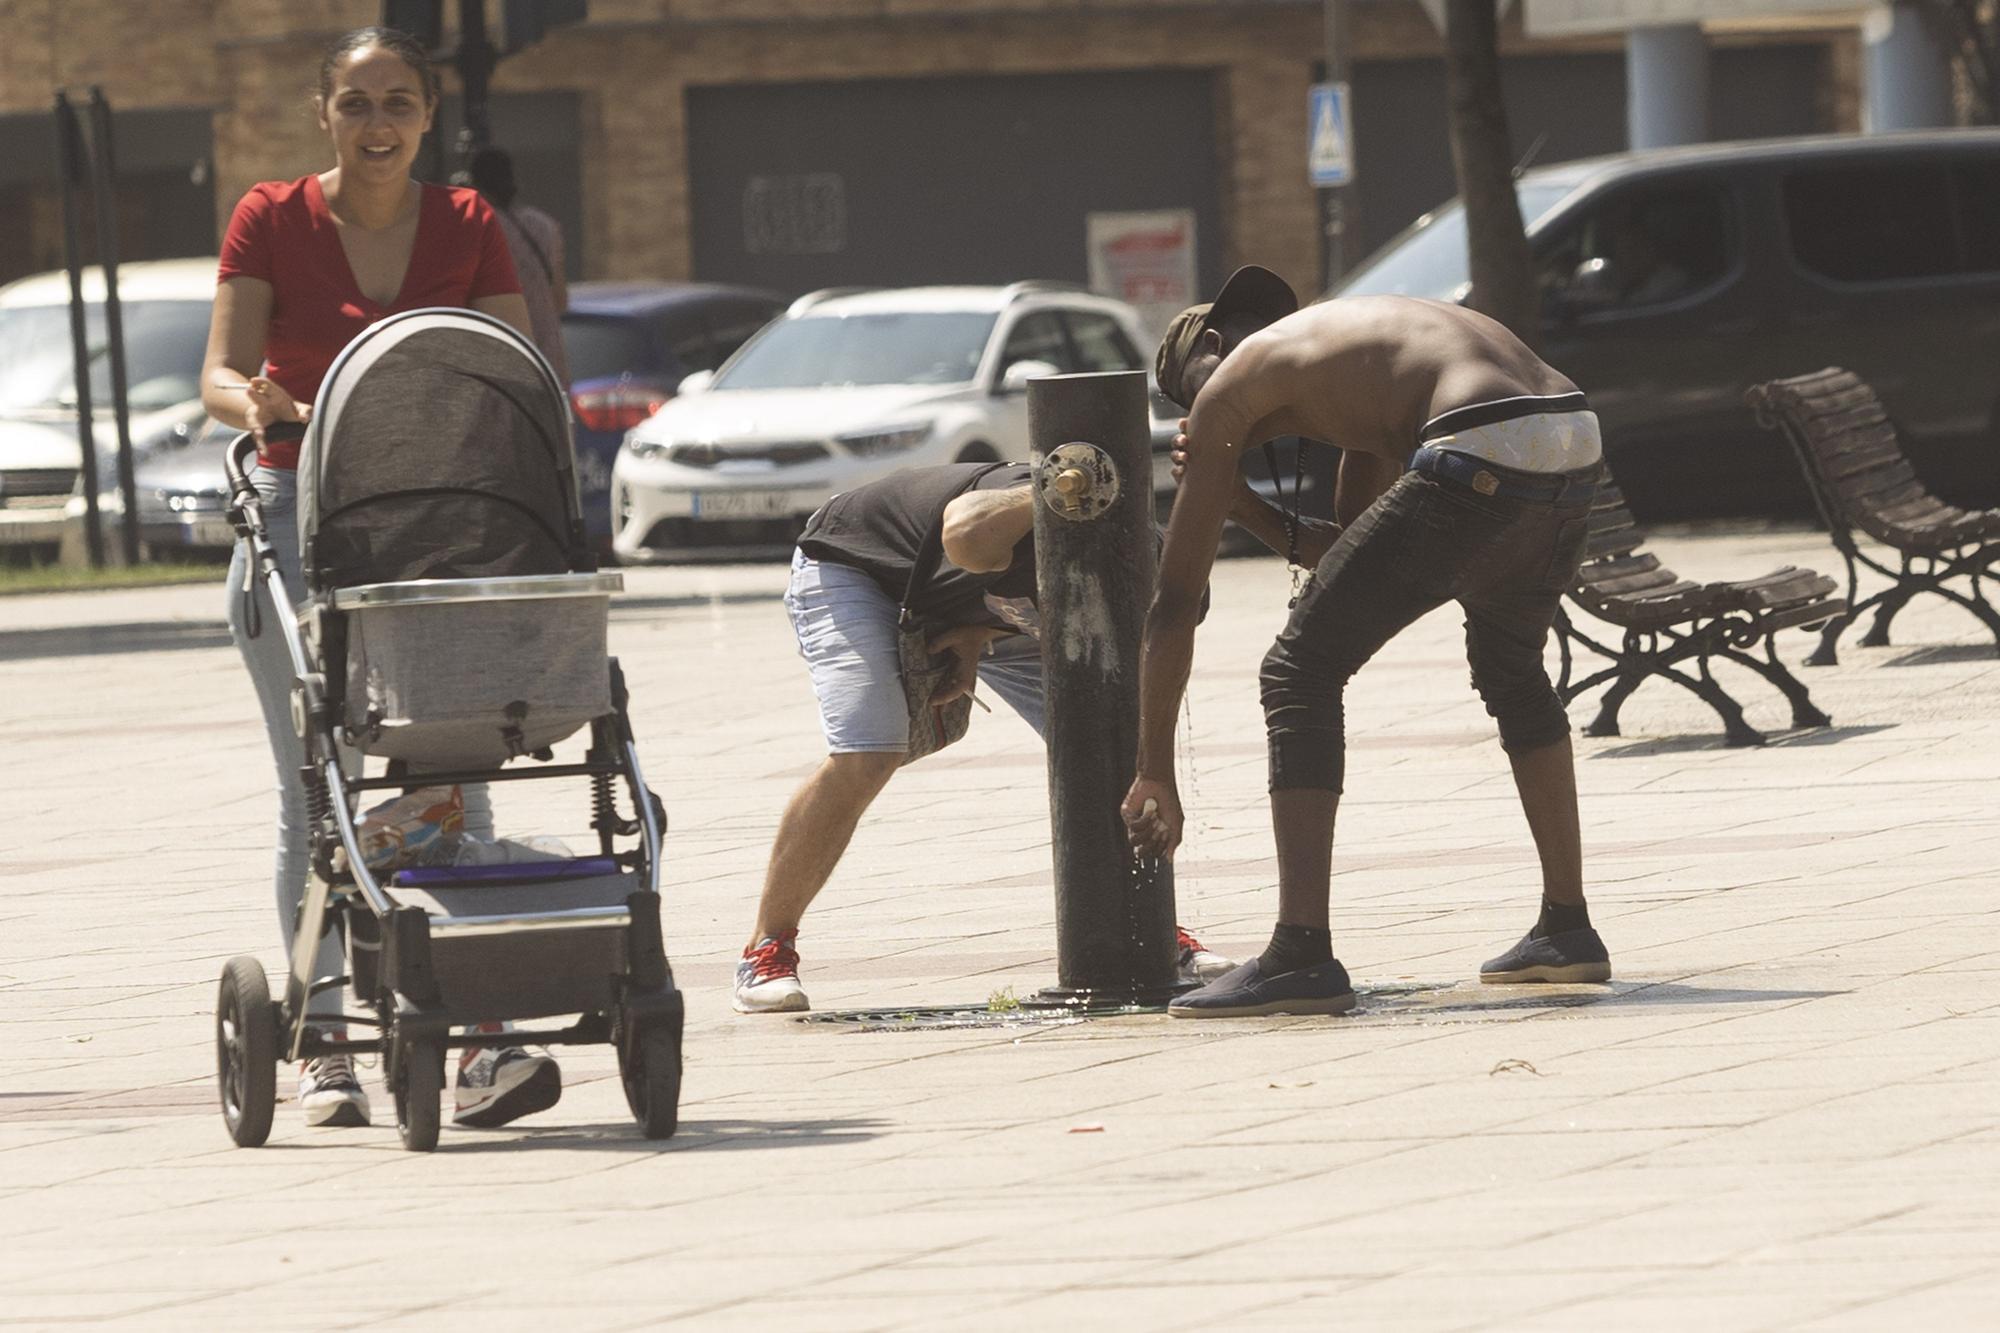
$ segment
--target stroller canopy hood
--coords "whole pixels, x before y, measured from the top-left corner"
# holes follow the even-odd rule
[[[324,382],[300,461],[299,530],[307,580],[313,589],[435,578],[470,578],[549,574],[593,567],[583,543],[566,401],[558,381],[533,345],[500,321],[465,309],[427,309],[394,316],[366,329],[337,357]]]

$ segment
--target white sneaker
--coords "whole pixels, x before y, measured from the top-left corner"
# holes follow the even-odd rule
[[[562,1094],[560,1069],[553,1057],[532,1054],[519,1047],[485,1047],[463,1053],[456,1080],[453,1124],[471,1128],[494,1128],[556,1105]]]
[[[297,1093],[297,1099],[309,1127],[364,1127],[370,1124],[370,1111],[367,1097],[354,1074],[350,1056],[338,1054],[315,1058],[301,1064]]]
[[[808,1011],[811,1006],[798,978],[799,959],[794,944],[798,932],[794,929],[763,939],[754,947],[746,949],[736,969],[733,1006],[737,1012],[746,1014]]]
[[[1206,949],[1199,940],[1183,928],[1177,926],[1178,956],[1178,978],[1183,983],[1205,984],[1229,972],[1237,966],[1235,960]]]

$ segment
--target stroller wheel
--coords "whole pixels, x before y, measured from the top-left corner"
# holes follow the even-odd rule
[[[439,1135],[443,1078],[443,1051],[441,1043],[433,1038],[405,1038],[391,1079],[398,1130],[406,1150],[426,1153],[434,1149]]]
[[[660,1139],[671,1137],[677,1128],[682,1065],[682,1032],[678,1014],[628,1023],[618,1049],[621,1078],[630,1109],[645,1138]]]
[[[216,1019],[216,1049],[220,1099],[225,1122],[234,1143],[240,1147],[258,1147],[266,1141],[272,1124],[276,1086],[276,1019],[263,966],[255,957],[239,956],[227,963],[220,980]]]

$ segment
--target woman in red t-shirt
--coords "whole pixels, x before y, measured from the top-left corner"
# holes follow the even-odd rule
[[[402,32],[372,26],[348,34],[330,46],[322,61],[315,107],[336,156],[332,169],[294,181],[256,184],[237,205],[225,236],[203,376],[203,401],[211,416],[259,435],[259,465],[252,474],[286,585],[295,603],[302,594],[296,522],[297,444],[265,439],[266,425],[309,421],[321,382],[337,354],[363,329],[396,311],[460,305],[494,316],[530,337],[530,318],[503,233],[489,205],[474,191],[419,183],[410,169],[438,105],[437,83],[424,47]],[[259,629],[274,623],[260,582],[249,595],[229,597],[229,624],[257,688],[278,771],[280,804],[275,888],[287,949],[306,882],[309,833],[301,767],[305,756],[290,721],[291,662],[280,636]],[[457,1122],[494,1126],[552,1104],[561,1093],[554,1060],[512,1048],[469,1051],[458,1072]],[[366,1125],[369,1106],[346,1056],[334,1055],[307,1062],[300,1075],[299,1101],[310,1125]],[[464,788],[465,833],[492,838],[491,804],[483,787]],[[314,975],[340,975],[345,968],[337,939],[322,940]],[[313,998],[312,1013],[332,1020],[342,1011],[342,994],[335,988]],[[229,575],[232,591],[249,587],[246,549],[240,543]]]

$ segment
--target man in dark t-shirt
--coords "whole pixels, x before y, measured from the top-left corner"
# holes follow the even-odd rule
[[[801,917],[833,872],[861,817],[907,756],[909,720],[897,645],[899,615],[921,550],[932,532],[941,533],[942,561],[909,603],[935,654],[951,654],[957,669],[932,702],[943,704],[984,684],[1042,734],[1044,710],[1035,579],[1031,469],[1023,464],[990,463],[911,468],[836,496],[811,518],[798,542],[786,604],[818,703],[828,756],[788,803],[775,838],[754,930],[738,966],[733,1004],[740,1013],[797,1012],[810,1007],[799,980],[795,942]],[[1234,966],[1181,932],[1181,969],[1188,980],[1204,980]]]

